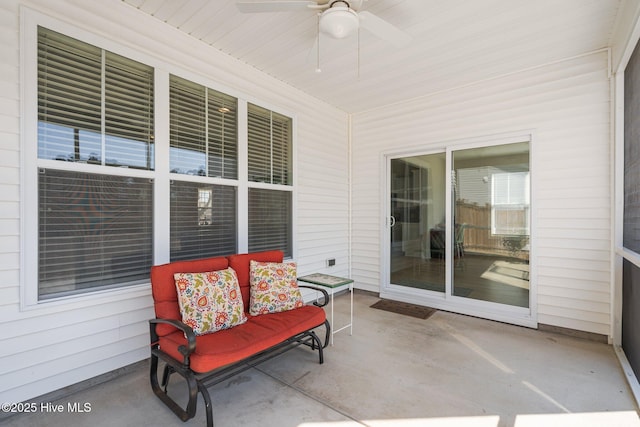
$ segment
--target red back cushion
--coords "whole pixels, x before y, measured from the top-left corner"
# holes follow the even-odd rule
[[[227,257],[229,261],[229,267],[233,268],[236,272],[242,295],[245,312],[249,313],[250,280],[250,261],[253,260],[261,262],[275,262],[282,263],[284,255],[282,251],[276,250],[259,252],[244,254],[231,255]]]
[[[178,261],[161,265],[156,265],[151,268],[151,278],[152,292],[156,316],[158,318],[180,320],[182,319],[177,298],[177,292],[174,279],[174,273],[197,273],[220,270],[224,269],[228,267],[228,260],[224,257],[215,257],[203,259],[186,261]],[[159,336],[163,336],[176,331],[172,326],[159,324],[156,330]]]

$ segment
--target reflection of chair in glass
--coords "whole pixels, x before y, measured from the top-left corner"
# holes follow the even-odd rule
[[[441,229],[431,229],[429,234],[430,238],[430,246],[431,258],[436,258],[445,259],[445,230]],[[455,241],[454,248],[454,258],[461,258],[465,255],[464,244],[464,230],[468,224],[464,223],[462,224],[456,224],[454,232]]]
[[[455,231],[455,246],[454,251],[455,249],[454,256],[461,258],[465,255],[464,244],[464,231],[467,225],[465,222],[461,224],[456,224]]]
[[[427,263],[429,259],[430,244],[429,243],[429,233],[420,233],[420,257],[415,257],[413,267],[415,273],[417,269],[417,274],[422,274],[422,268],[427,266]]]
[[[429,233],[430,250],[430,254],[431,258],[445,259],[445,231],[442,229],[431,229]]]

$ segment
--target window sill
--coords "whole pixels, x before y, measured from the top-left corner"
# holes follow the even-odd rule
[[[60,312],[116,302],[123,301],[129,301],[133,298],[146,297],[151,297],[151,290],[150,283],[144,283],[140,284],[119,288],[101,290],[84,294],[67,296],[34,302],[27,302],[25,298],[22,298],[21,311],[24,312],[37,311],[41,314]]]

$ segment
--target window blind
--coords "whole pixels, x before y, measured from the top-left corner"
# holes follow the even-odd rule
[[[292,125],[292,120],[285,116],[274,112],[272,115],[272,167],[273,183],[287,185],[291,185],[292,181],[291,170],[292,164],[291,143],[292,137],[291,133]]]
[[[63,171],[41,168],[38,181],[39,213],[39,298],[44,299],[56,296],[78,293],[87,288],[91,289],[120,286],[147,281],[152,263],[153,183],[147,179]]]
[[[209,161],[208,176],[235,179],[237,178],[237,141],[238,137],[237,130],[237,99],[228,95],[207,88],[208,102],[208,146],[209,150],[208,155]]]
[[[292,256],[292,238],[291,234],[292,210],[292,192],[284,191],[250,188],[248,194],[248,232],[249,236],[248,245],[250,252],[277,249],[283,250],[286,258]]]
[[[292,185],[292,156],[291,151],[292,147],[292,119],[285,116],[252,104],[248,104],[248,162],[249,180],[253,182],[259,182],[286,185]]]
[[[38,159],[113,166],[113,175],[40,168],[38,176],[39,229],[38,242],[38,299],[45,299],[97,289],[123,286],[148,280],[152,257],[153,222],[152,183],[149,179],[135,178],[127,175],[128,168],[153,170],[153,103],[153,68],[44,28],[38,27]]]
[[[237,179],[237,99],[181,78],[171,75],[170,80],[170,170],[175,173],[233,179]]]
[[[213,185],[182,181],[172,181],[171,186],[170,217],[170,240],[171,244],[170,255],[171,261],[192,259],[237,253],[236,198],[236,188],[231,186]]]
[[[101,156],[101,120],[102,114],[101,99],[102,77],[101,50],[97,48],[43,28],[38,28],[38,148],[39,158],[72,161],[90,160],[100,162]]]
[[[38,255],[39,299],[50,299],[58,296],[147,281],[153,258],[153,216],[154,136],[154,71],[151,67],[39,26],[38,34],[38,159],[66,161],[63,168],[50,168],[50,163],[39,161],[39,179],[32,185],[38,189],[39,250]],[[237,253],[238,239],[247,239],[251,251],[280,248],[288,256],[292,256],[291,227],[292,192],[263,188],[278,185],[292,185],[292,118],[249,104],[247,169],[249,182],[267,183],[260,189],[249,189],[248,205],[238,206],[237,188],[233,185],[212,184],[209,179],[185,177],[172,181],[168,207],[170,211],[170,257],[171,261]],[[238,180],[238,99],[176,76],[169,76],[170,151],[169,168],[172,173]],[[237,216],[249,215],[249,237],[239,236]],[[145,179],[129,172],[130,168],[146,169]],[[91,164],[119,167],[92,169]],[[71,163],[82,163],[82,171]]]
[[[153,68],[146,66],[106,51],[105,66],[105,159],[107,165],[126,166],[150,170],[154,169],[153,158],[153,107],[154,103],[153,80]]]
[[[508,235],[527,235],[529,232],[529,208],[530,204],[529,189],[529,172],[503,172],[491,174],[491,225],[493,234]]]
[[[38,32],[38,158],[121,166],[153,170],[153,68],[41,27]]]

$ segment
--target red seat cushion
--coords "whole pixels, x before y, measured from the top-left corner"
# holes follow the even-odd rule
[[[250,279],[250,261],[252,260],[262,262],[274,262],[281,263],[283,260],[283,252],[278,250],[257,252],[246,254],[237,254],[228,256],[229,263],[229,267],[233,268],[236,272],[242,295],[244,307],[246,312],[249,313]]]
[[[190,356],[191,369],[196,372],[203,373],[243,359],[269,348],[297,334],[322,325],[326,318],[324,309],[310,305],[288,311],[249,317],[247,322],[232,328],[196,337],[196,351]],[[159,342],[161,350],[182,362],[183,357],[177,350],[180,345],[186,345],[186,340],[182,332],[178,331],[160,338]]]
[[[153,266],[150,274],[156,317],[164,319],[182,320],[177,297],[177,292],[174,279],[174,273],[197,273],[220,270],[224,269],[228,267],[228,260],[224,257],[215,257],[188,261],[178,261],[161,265]],[[168,325],[158,324],[156,330],[159,336],[162,336],[173,332],[177,329]]]

